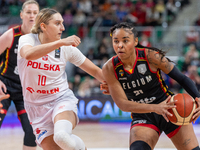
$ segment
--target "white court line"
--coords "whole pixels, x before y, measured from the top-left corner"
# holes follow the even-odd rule
[[[127,148],[86,148],[89,150],[130,150]],[[153,150],[175,150],[177,149],[169,148],[156,148]]]

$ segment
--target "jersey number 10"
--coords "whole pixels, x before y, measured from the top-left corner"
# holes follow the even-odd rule
[[[45,86],[46,84],[46,76],[38,75],[38,85],[41,86]]]

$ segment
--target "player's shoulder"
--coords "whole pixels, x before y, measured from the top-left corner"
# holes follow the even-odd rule
[[[7,39],[8,40],[12,40],[14,36],[13,32],[13,28],[10,28],[10,29],[3,33],[4,34],[0,37],[3,37]]]
[[[30,40],[28,39],[36,39],[34,40],[38,39],[38,34],[29,33],[24,35],[23,35],[19,38],[22,39],[26,40],[25,39],[28,41]]]
[[[107,69],[105,70],[109,69],[108,70],[112,68],[113,67],[112,58],[114,57],[112,57],[103,65],[102,69]]]

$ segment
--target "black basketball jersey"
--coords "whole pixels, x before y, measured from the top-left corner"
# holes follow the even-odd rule
[[[123,64],[119,58],[117,57],[119,56],[114,56],[112,59],[114,69],[116,78],[117,78],[126,94],[127,98],[131,101],[135,101],[141,103],[152,103],[156,104],[159,103],[164,100],[169,96],[167,95],[172,95],[174,94],[170,91],[169,91],[161,75],[161,70],[158,69],[155,73],[150,68],[148,61],[145,54],[145,49],[143,48],[136,48],[136,60],[131,73],[130,71],[124,69]]]
[[[19,83],[20,85],[20,81],[18,73],[17,62],[17,57],[18,43],[19,37],[22,35],[21,30],[21,26],[17,26],[13,28],[13,38],[12,45],[11,47],[6,49],[1,55],[2,59],[1,57],[0,70],[0,75],[16,83]]]

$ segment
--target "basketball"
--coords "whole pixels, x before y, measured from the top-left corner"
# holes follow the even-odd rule
[[[194,110],[196,109],[196,103],[194,99],[188,94],[184,93],[179,93],[177,94],[172,96],[170,100],[171,102],[177,100],[175,103],[176,107],[168,110],[174,116],[169,116],[167,115],[168,118],[173,124],[178,125],[186,125],[190,123],[191,123]]]

